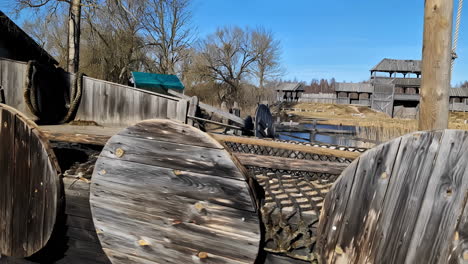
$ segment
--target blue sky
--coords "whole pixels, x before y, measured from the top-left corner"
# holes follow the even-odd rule
[[[287,1],[277,0],[194,0],[194,23],[201,35],[213,32],[218,26],[227,25],[253,26],[261,25],[272,30],[282,43],[283,53],[282,60],[287,70],[286,79],[296,78],[307,82],[314,78],[329,78],[334,77],[339,81],[349,81],[358,82],[369,78],[369,70],[383,58],[408,59],[421,59],[423,28],[424,0],[394,0],[390,1],[372,0],[291,0]],[[465,53],[468,42],[468,13],[464,13],[460,36],[458,53],[459,57],[456,64],[452,81],[454,85],[468,79],[468,53]]]
[[[285,79],[296,79],[308,82],[313,79],[328,78],[334,77],[339,81],[359,82],[369,78],[369,70],[383,58],[408,59],[421,59],[424,5],[424,0],[394,0],[390,1],[372,0],[258,0],[193,0],[193,24],[197,29],[199,36],[203,37],[215,31],[217,27],[228,26],[263,26],[273,31],[277,39],[281,41],[282,51],[282,62],[286,70]],[[468,14],[467,12],[463,13],[458,52],[459,58],[456,63],[452,80],[453,85],[468,79],[468,55],[467,51],[468,39]]]

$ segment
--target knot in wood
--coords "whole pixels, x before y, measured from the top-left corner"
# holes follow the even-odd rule
[[[125,154],[125,151],[123,149],[119,148],[117,148],[115,153],[116,157],[120,158],[124,156],[123,155]]]
[[[197,255],[198,258],[203,259],[207,259],[208,257],[208,253],[204,252],[199,252]]]

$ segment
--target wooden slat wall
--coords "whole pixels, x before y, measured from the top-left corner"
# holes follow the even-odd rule
[[[111,125],[128,126],[143,120],[158,118],[172,119],[185,123],[188,109],[188,101],[183,99],[163,95],[142,90],[131,87],[95,79],[88,77],[83,77],[83,92],[80,105],[77,112],[75,120],[88,121],[94,121],[101,125]]]
[[[0,61],[0,84],[5,90],[5,94],[6,104],[13,107],[21,112],[25,114],[30,118],[33,117],[27,108],[23,98],[25,77],[27,65],[26,63],[1,58]]]

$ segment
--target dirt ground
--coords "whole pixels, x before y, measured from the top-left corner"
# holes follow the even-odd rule
[[[286,106],[292,110],[285,113],[293,116],[296,121],[308,122],[306,120],[310,118],[327,119],[319,122],[320,124],[347,125],[369,127],[389,127],[396,128],[400,127],[411,130],[417,130],[417,120],[392,118],[383,113],[375,111],[367,107],[361,106],[331,104],[309,103],[299,103]],[[450,112],[449,129],[461,129],[468,130],[468,124],[464,123],[468,121],[468,113],[458,112]]]

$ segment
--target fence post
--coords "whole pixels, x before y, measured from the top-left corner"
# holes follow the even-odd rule
[[[190,99],[188,114],[188,116],[195,117],[196,117],[196,112],[198,108],[199,100],[197,96],[195,96]],[[190,118],[187,118],[187,124],[191,126],[195,125],[194,124],[194,120]]]

